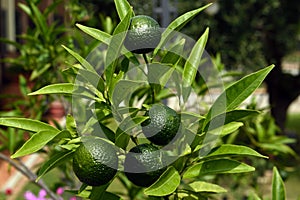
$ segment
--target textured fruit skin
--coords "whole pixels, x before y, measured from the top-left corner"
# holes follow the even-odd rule
[[[174,110],[165,105],[161,104],[153,104],[149,110],[145,115],[150,117],[140,125],[142,125],[142,130],[145,136],[153,143],[157,145],[165,145],[169,143],[176,135],[179,129],[181,119],[179,114]]]
[[[149,53],[150,52],[159,44],[161,37],[161,33],[160,26],[157,21],[150,17],[145,15],[139,15],[132,18],[130,23],[129,30],[126,36],[124,43],[125,47],[130,51],[134,53],[141,54]]]
[[[105,141],[99,138],[92,136],[87,136],[82,139],[82,144],[79,146],[74,154],[73,161],[73,170],[76,175],[80,181],[89,185],[94,186],[99,186],[108,183],[115,175],[117,171],[118,163],[118,158],[115,150],[112,145]]]
[[[124,165],[124,169],[126,177],[133,183],[138,186],[145,187],[147,187],[153,184],[161,175],[165,170],[166,168],[167,167],[163,166],[162,158],[157,150],[160,150],[156,147],[150,144],[141,144],[132,148],[129,152],[134,153],[138,153],[136,154],[127,154],[125,160]],[[133,173],[136,172],[140,172],[143,171],[142,173]]]

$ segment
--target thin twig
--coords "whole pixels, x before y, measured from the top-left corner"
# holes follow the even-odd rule
[[[49,196],[54,200],[60,200],[60,198],[53,192],[52,192],[44,182],[40,180],[41,181],[36,182],[37,177],[22,161],[18,160],[17,161],[19,162],[17,162],[4,154],[0,152],[0,159],[1,159],[7,162],[11,165],[17,170],[30,180],[30,181],[46,191]]]

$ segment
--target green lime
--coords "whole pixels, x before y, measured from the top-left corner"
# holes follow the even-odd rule
[[[157,21],[150,17],[145,15],[139,15],[132,18],[130,23],[129,30],[126,36],[124,43],[125,47],[130,51],[134,53],[141,54],[149,53],[150,52],[159,44],[161,37],[161,33],[160,26]]]
[[[73,170],[76,175],[80,181],[89,185],[93,186],[97,186],[105,184],[109,182],[115,175],[117,171],[118,163],[118,159],[116,151],[113,145],[109,143],[98,137],[90,136],[86,136],[82,138],[82,143],[77,149],[74,154],[73,161]]]
[[[169,143],[176,135],[179,129],[181,120],[180,116],[176,111],[165,105],[161,104],[155,104],[150,107],[149,111],[147,111],[145,115],[150,117],[140,125],[142,125],[142,130],[145,136],[153,143],[157,145],[165,145]]]
[[[124,164],[124,169],[126,177],[133,183],[138,186],[147,187],[151,185],[159,178],[166,168],[163,164],[161,155],[158,148],[150,144],[141,144],[132,148],[126,156]]]

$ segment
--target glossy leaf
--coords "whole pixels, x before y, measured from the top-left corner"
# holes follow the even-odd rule
[[[118,15],[120,19],[121,20],[122,20],[126,17],[127,13],[131,10],[131,7],[127,0],[114,0],[114,1]]]
[[[203,34],[196,43],[193,48],[187,60],[186,61],[183,72],[183,87],[189,87],[194,82],[201,60],[202,55],[205,49],[206,44],[207,42],[209,31],[208,27]]]
[[[252,156],[264,158],[267,158],[267,156],[264,156],[256,151],[246,146],[229,144],[224,144],[212,150],[213,151],[204,158],[216,157],[235,156]]]
[[[132,16],[132,10],[130,9],[127,13],[125,18],[118,24],[114,31],[113,36],[108,46],[105,62],[105,75],[108,87],[109,86],[110,86],[116,66],[118,62],[117,62],[120,55],[121,50],[123,46],[123,42],[124,42],[126,36],[126,32],[129,28],[130,20]]]
[[[61,131],[52,126],[46,123],[36,120],[29,119],[25,118],[15,118],[11,117],[13,118],[0,118],[0,125],[16,128],[21,129],[32,132],[48,131],[53,132],[59,132]]]
[[[208,4],[208,5],[202,7],[185,13],[177,18],[171,22],[162,34],[161,40],[158,46],[154,51],[154,55],[156,55],[158,51],[168,40],[170,36],[174,31],[178,31],[182,28],[198,14],[206,8],[212,4]]]
[[[215,129],[219,127],[222,128],[222,126],[232,122],[239,121],[245,118],[246,117],[255,115],[259,114],[259,111],[253,110],[244,110],[238,109],[240,110],[233,110],[216,116],[212,119],[210,121],[206,126],[204,129],[204,131],[211,130]]]
[[[235,109],[255,91],[261,84],[268,74],[274,67],[274,65],[265,68],[254,73],[252,73],[244,77],[227,88],[226,89],[216,100],[210,109],[207,115],[206,122],[205,120],[205,125],[213,118],[216,116],[226,112],[231,111]]]
[[[97,73],[91,64],[77,53],[74,51],[63,45],[62,47],[68,51],[83,67],[88,70],[92,72]]]
[[[227,190],[220,186],[215,184],[210,183],[203,181],[194,181],[194,182],[187,184],[187,186],[183,187],[186,189],[194,191],[192,192],[197,192],[197,193],[201,192],[218,193],[223,193],[227,192]]]
[[[88,91],[85,87],[80,86],[76,86],[72,83],[60,83],[56,84],[48,85],[34,92],[27,94],[30,95],[36,95],[55,94],[70,95],[74,95],[84,97],[86,97],[90,99],[96,99],[95,94],[92,94],[89,89]],[[98,95],[98,97],[100,96],[100,101],[104,101],[103,97],[100,95]]]
[[[228,134],[232,133],[237,130],[242,126],[243,126],[243,123],[239,122],[231,122],[231,123],[223,125],[223,126],[212,130],[206,133],[199,136],[200,135],[196,135],[196,138],[191,146],[192,146],[194,152],[197,151],[202,148],[206,145],[210,145],[210,143],[215,143],[219,140],[218,139],[223,137]]]
[[[242,122],[233,122],[226,124],[221,127],[218,128],[210,131],[209,130],[208,134],[214,134],[219,136],[222,137],[231,133],[237,130],[244,125]]]
[[[284,183],[276,167],[273,167],[273,171],[272,188],[272,200],[285,200],[286,198],[285,192],[285,188]]]
[[[77,24],[76,26],[82,30],[84,32],[94,38],[107,45],[109,45],[111,41],[112,36],[109,34],[100,30],[90,27],[85,26],[83,25]],[[122,54],[123,54],[133,63],[137,65],[139,65],[139,62],[133,53],[129,52],[123,48],[121,50]]]
[[[77,27],[87,34],[101,42],[102,42],[107,45],[109,44],[112,36],[109,34],[103,31],[99,30],[95,28],[85,26],[80,24],[76,24]]]
[[[165,196],[171,194],[176,190],[180,183],[181,178],[178,172],[175,168],[171,166],[166,170],[156,182],[149,187],[144,190],[144,192],[146,195],[157,196]]]
[[[217,160],[212,160],[204,161],[200,163],[194,165],[188,168],[186,172],[184,173],[183,178],[191,178],[200,177],[204,175],[213,174],[224,174],[239,173],[250,172],[255,170],[255,168],[244,163],[237,161],[229,159],[215,159]]]
[[[15,158],[23,156],[34,153],[38,151],[43,148],[46,144],[52,140],[58,135],[62,132],[43,130],[39,132],[38,132],[33,135],[22,145],[20,149],[11,156],[13,158]]]
[[[75,151],[62,151],[57,153],[56,153],[52,156],[51,156],[49,160],[45,161],[39,170],[37,174],[38,177],[36,181],[37,181],[54,168],[64,163],[72,158]]]
[[[70,83],[60,83],[56,84],[48,85],[34,92],[27,94],[30,95],[34,95],[51,94],[72,94],[74,91],[74,84]]]

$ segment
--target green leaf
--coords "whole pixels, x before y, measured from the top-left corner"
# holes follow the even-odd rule
[[[47,63],[49,64],[47,64],[43,67],[41,68],[43,69],[34,69],[31,74],[30,79],[30,80],[34,80],[39,77],[48,70],[51,66],[51,64]]]
[[[43,148],[46,144],[52,140],[58,135],[62,132],[43,130],[39,132],[38,132],[31,136],[31,138],[24,143],[19,150],[12,155],[11,158],[15,158],[23,156],[34,153]]]
[[[23,11],[29,16],[32,16],[32,13],[30,8],[26,5],[22,3],[18,3],[18,7]]]
[[[121,80],[116,83],[112,94],[111,101],[114,106],[119,107],[119,104],[123,101],[124,101],[126,106],[128,106],[128,104],[127,104],[132,96],[133,92],[137,90],[137,89],[146,85],[146,82],[139,81],[125,80]]]
[[[110,41],[112,36],[109,34],[103,31],[99,30],[98,29],[85,26],[84,25],[76,24],[77,27],[87,34],[105,44],[109,45]]]
[[[183,72],[183,87],[189,87],[194,81],[200,64],[202,55],[205,49],[206,44],[207,42],[209,31],[208,27],[203,34],[196,43],[193,48],[187,60],[186,61]]]
[[[103,196],[106,190],[109,185],[110,184],[104,184],[106,185],[97,186],[93,186],[90,194],[89,199],[94,200],[103,199]]]
[[[114,0],[114,1],[118,15],[121,21],[122,20],[126,17],[126,16],[129,11],[130,13],[131,7],[128,1],[126,0]]]
[[[76,138],[78,135],[77,131],[76,122],[73,116],[69,114],[68,114],[66,118],[66,128],[70,133],[72,137],[72,138]]]
[[[43,176],[54,168],[64,163],[65,163],[73,157],[73,153],[76,151],[63,151],[56,153],[50,157],[50,159],[43,163],[43,164],[39,170],[37,174],[38,177],[36,181],[38,181]]]
[[[100,30],[93,28],[78,24],[75,25],[82,30],[84,32],[94,38],[102,42],[107,45],[109,45],[111,41],[112,36],[109,34]],[[121,49],[122,54],[123,54],[133,63],[137,65],[139,65],[139,62],[133,53],[126,51],[128,50]]]
[[[34,95],[51,94],[73,94],[74,90],[74,84],[72,83],[60,83],[56,84],[48,85],[34,92],[27,94],[30,95]]]
[[[210,120],[216,116],[226,112],[234,110],[236,108],[254,92],[261,84],[268,74],[274,67],[274,65],[265,68],[254,73],[248,75],[233,84],[226,89],[216,100],[210,109],[207,115],[207,117],[204,123],[204,125],[208,125],[207,124]]]
[[[171,194],[176,190],[180,183],[181,178],[177,170],[172,166],[170,166],[161,176],[156,182],[149,187],[144,190],[144,192],[146,195],[157,196],[165,196]]]
[[[153,54],[156,55],[159,49],[167,42],[169,37],[171,36],[174,31],[178,31],[182,28],[198,14],[203,10],[212,4],[208,4],[208,5],[202,7],[185,13],[177,18],[171,22],[162,34],[160,43],[159,43],[158,47],[154,50]]]
[[[21,129],[28,131],[35,132],[45,131],[54,132],[59,132],[61,131],[52,126],[46,123],[36,120],[29,119],[25,118],[0,118],[0,125],[16,128]]]
[[[30,95],[57,94],[70,95],[74,95],[91,99],[96,99],[95,94],[92,94],[90,90],[89,90],[84,87],[75,85],[72,83],[60,83],[56,84],[48,85],[34,92],[27,94]],[[98,94],[97,96],[98,96],[100,101],[104,101],[103,97],[102,96]]]
[[[241,120],[246,117],[256,115],[260,113],[259,111],[253,110],[234,110],[227,112],[216,116],[210,120],[209,119],[209,123],[205,126],[204,131],[216,129],[217,128],[227,124],[233,122]]]
[[[244,125],[242,122],[232,122],[227,124],[226,124],[221,127],[220,127],[216,129],[214,129],[208,132],[208,134],[214,134],[218,136],[222,137],[231,133],[237,130]]]
[[[252,156],[264,158],[269,158],[266,156],[264,156],[252,149],[246,146],[229,144],[224,144],[212,150],[211,153],[204,157],[207,158],[216,157],[235,156]]]
[[[285,200],[286,198],[285,192],[285,188],[284,183],[276,167],[273,167],[273,171],[272,188],[272,200]]]
[[[199,193],[200,192],[219,193],[223,193],[227,192],[227,190],[220,186],[215,184],[210,183],[203,181],[195,181],[193,182],[188,184],[183,188],[186,189],[191,190],[191,191]]]
[[[101,94],[104,93],[105,88],[105,84],[103,79],[99,74],[85,69],[80,66],[82,65],[73,65],[71,68],[76,75],[76,81],[77,81],[80,83],[76,85],[78,85],[82,82],[86,85],[88,85],[93,88],[90,89],[96,94],[100,92]],[[95,91],[98,89],[100,91]],[[79,79],[82,78],[83,80]],[[99,94],[98,96],[100,96]]]
[[[47,23],[45,18],[42,14],[37,6],[31,1],[29,1],[29,4],[32,11],[32,13],[31,17],[34,22],[35,20],[35,24],[39,29],[44,36],[47,35],[48,32],[47,27]]]
[[[213,174],[224,174],[239,173],[250,172],[255,170],[255,168],[244,163],[237,161],[229,159],[217,159],[215,160],[210,160],[199,163],[192,166],[187,169],[183,176],[183,178],[191,178],[200,177],[204,175]]]
[[[177,63],[180,58],[181,60],[181,56],[183,53],[185,41],[185,39],[181,39],[180,41],[169,50],[168,51],[162,58],[161,61],[161,63],[172,64]]]
[[[77,53],[63,45],[61,46],[68,51],[79,63],[81,63],[82,66],[86,69],[94,73],[97,73],[91,64]]]
[[[118,63],[118,59],[120,55],[121,50],[123,46],[123,42],[124,42],[126,36],[126,32],[129,28],[130,20],[132,16],[132,10],[130,9],[127,13],[126,17],[118,24],[114,31],[113,36],[108,46],[105,62],[105,75],[108,87],[109,86],[110,86],[116,66]]]

